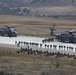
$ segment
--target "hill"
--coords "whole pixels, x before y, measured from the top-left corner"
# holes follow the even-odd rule
[[[0,0],[0,14],[3,15],[20,15],[35,16],[44,16],[59,15],[76,15],[76,8],[75,10],[76,5],[76,1],[68,0]]]

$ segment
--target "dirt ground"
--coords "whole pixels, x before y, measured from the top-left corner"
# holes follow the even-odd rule
[[[0,75],[76,75],[76,59],[64,57],[56,58],[53,56],[48,56],[46,57],[47,56],[33,55],[29,54],[29,55],[25,53],[26,54],[21,53],[17,54],[16,49],[6,48],[0,47]]]
[[[6,48],[0,47],[0,75],[76,75],[76,59],[64,57],[56,58],[53,56],[49,56],[47,57],[38,55],[34,55],[22,54],[24,53],[17,54],[17,49]],[[58,29],[54,32],[58,33],[62,33],[61,32],[73,29],[76,29],[76,18],[56,18],[40,17],[34,17],[18,16],[10,16],[4,15],[6,16],[1,15],[0,18],[0,27],[7,26],[12,26],[16,28],[18,32],[18,34],[25,35],[39,36],[44,37],[49,37],[50,39],[50,32],[49,27],[53,27],[51,26],[55,23],[56,25],[56,29]]]
[[[0,27],[7,26],[12,26],[16,28],[18,32],[18,34],[27,35],[39,36],[44,37],[50,37],[50,31],[49,27],[52,27],[55,22],[56,26],[55,25],[56,30],[55,33],[57,34],[62,32],[74,29],[76,29],[76,18],[56,18],[42,17],[35,17],[21,16],[10,16],[4,15],[6,16],[0,16]]]

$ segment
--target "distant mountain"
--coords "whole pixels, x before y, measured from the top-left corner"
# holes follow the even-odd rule
[[[31,2],[28,4],[28,6],[33,6],[33,7],[36,7],[37,6],[37,7],[43,7],[43,6],[46,7],[46,6],[76,6],[76,1],[75,2],[72,2],[72,0],[30,0]],[[28,0],[29,1],[29,0]]]
[[[21,15],[36,16],[44,16],[59,15],[76,15],[76,0],[0,0],[0,14],[9,15]]]
[[[13,7],[24,6],[25,5],[24,1],[20,0],[0,0],[0,4],[7,7]]]

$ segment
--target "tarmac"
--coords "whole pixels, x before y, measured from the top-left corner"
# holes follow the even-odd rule
[[[4,44],[0,43],[0,47],[2,47],[13,48],[19,49],[21,48],[16,46],[16,45]]]
[[[21,46],[23,45],[17,46],[17,44],[19,41],[26,42],[32,42],[36,43],[43,44],[43,47],[32,46],[30,44],[29,47],[30,48],[34,49],[32,50],[37,50],[35,49],[45,51],[52,52],[56,53],[59,52],[64,54],[65,52],[65,54],[76,55],[76,52],[67,51],[61,50],[52,49],[48,48],[45,48],[44,45],[46,44],[50,45],[49,44],[62,45],[69,46],[76,47],[76,44],[65,43],[59,42],[54,42],[42,43],[42,39],[43,40],[47,38],[36,37],[28,36],[20,36],[16,37],[10,37],[12,38],[8,37],[0,37],[0,46],[2,47],[15,48],[20,49],[22,47],[27,48],[27,46]],[[18,41],[17,42],[17,43],[14,42]]]

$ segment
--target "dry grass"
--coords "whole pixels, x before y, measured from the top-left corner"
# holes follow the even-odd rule
[[[8,25],[8,26],[12,26],[16,28],[19,34],[28,35],[41,36],[45,37],[49,37],[50,35],[49,36],[50,32],[49,27],[50,27],[55,23],[56,23],[56,27],[57,29],[56,33],[61,33],[61,32],[73,29],[76,29],[76,19],[74,18],[55,18],[41,17],[34,17],[20,16],[10,16],[4,15],[6,16],[0,16],[0,25],[1,23],[0,27]]]
[[[22,75],[41,75],[43,74],[48,75],[46,74],[51,75],[65,75],[63,74],[68,75],[76,75],[76,60],[71,58],[61,57],[63,58],[55,58],[51,56],[45,57],[38,55],[34,55],[20,54],[22,53],[18,54],[15,52],[18,50],[9,48],[4,48],[0,47],[0,72],[2,71],[6,73],[10,73],[9,74],[11,73],[15,75],[21,74]]]

